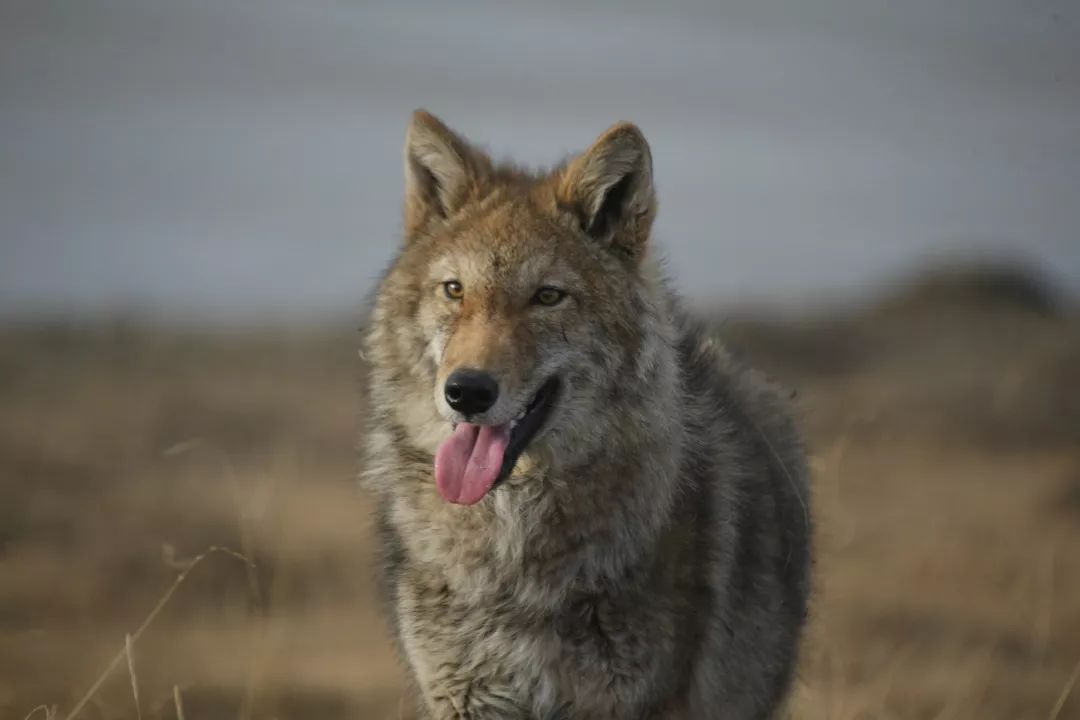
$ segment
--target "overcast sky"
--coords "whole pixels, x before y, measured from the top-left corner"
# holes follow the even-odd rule
[[[1080,294],[1080,4],[1071,0],[752,0],[714,3],[614,2],[370,3],[350,0],[5,0],[0,3],[0,314],[139,310],[206,318],[303,318],[355,308],[400,241],[401,142],[411,109],[424,106],[494,152],[542,166],[583,147],[616,119],[637,121],[652,144],[661,206],[656,237],[678,282],[695,298],[734,302],[804,303],[855,295],[931,260],[959,256],[1028,258],[1062,286]]]

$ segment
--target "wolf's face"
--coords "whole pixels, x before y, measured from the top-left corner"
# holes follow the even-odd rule
[[[642,260],[655,209],[648,147],[636,127],[618,124],[602,136],[588,152],[552,174],[536,177],[498,167],[429,114],[416,113],[406,145],[406,245],[387,278],[375,319],[391,337],[395,351],[386,361],[410,372],[398,381],[416,391],[400,399],[411,406],[399,416],[420,445],[434,445],[436,483],[446,500],[467,505],[479,501],[500,481],[531,466],[571,461],[587,447],[591,422],[622,373],[638,374],[647,351],[650,285]],[[427,403],[428,412],[419,412],[416,403]]]

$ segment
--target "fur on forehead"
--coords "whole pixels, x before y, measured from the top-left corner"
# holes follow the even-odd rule
[[[554,240],[545,252],[516,253],[513,248],[476,242],[461,245],[447,244],[429,265],[428,277],[432,283],[445,282],[452,279],[488,278],[502,285],[532,285],[552,283],[568,290],[580,288],[584,285],[584,279],[570,259],[559,253]]]

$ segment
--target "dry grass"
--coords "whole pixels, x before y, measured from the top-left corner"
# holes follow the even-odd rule
[[[350,333],[155,333],[115,326],[10,328],[0,333],[0,718],[396,718],[403,716],[400,673],[371,598],[368,507],[355,489],[356,336]],[[955,306],[939,298],[933,308],[895,302],[861,317],[791,326],[730,321],[722,330],[735,345],[796,388],[812,447],[819,554],[813,619],[791,712],[794,718],[1039,719],[1080,716],[1080,457],[1080,321],[1019,308]]]

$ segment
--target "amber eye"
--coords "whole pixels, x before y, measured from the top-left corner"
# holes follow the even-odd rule
[[[566,292],[553,287],[545,286],[537,290],[533,297],[533,303],[547,306],[555,306],[565,298]]]
[[[451,280],[443,283],[443,287],[446,297],[452,300],[461,300],[464,295],[464,290],[462,284],[456,280]]]

